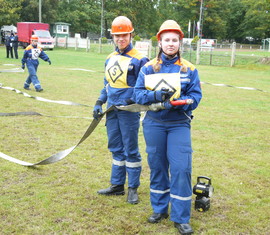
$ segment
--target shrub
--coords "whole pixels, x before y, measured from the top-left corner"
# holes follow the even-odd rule
[[[191,43],[197,43],[197,42],[199,39],[199,37],[197,36],[195,36]]]
[[[134,42],[142,40],[141,39],[139,35],[138,35],[136,35],[133,39]]]
[[[109,40],[105,37],[101,37],[103,38],[101,40],[102,44],[106,44],[108,41]]]
[[[151,39],[153,48],[154,46],[155,48],[158,44],[158,41],[156,36],[152,36]]]

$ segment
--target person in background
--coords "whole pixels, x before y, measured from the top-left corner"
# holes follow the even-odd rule
[[[15,32],[13,37],[11,39],[12,46],[11,51],[13,47],[14,53],[14,55],[17,60],[18,58],[18,37],[17,32]]]
[[[11,34],[8,32],[7,31],[5,38],[6,53],[6,58],[9,58],[9,53],[12,59],[13,57],[13,53],[12,49],[10,45],[11,44],[11,40],[10,37],[11,39]]]
[[[154,103],[163,102],[165,109],[158,111],[147,111],[146,115],[143,121],[143,131],[146,144],[146,151],[148,155],[148,162],[150,169],[150,197],[153,213],[147,220],[151,223],[157,223],[164,219],[168,218],[169,201],[171,204],[170,219],[173,221],[180,234],[192,234],[193,232],[190,223],[192,192],[191,181],[192,159],[192,152],[190,126],[192,118],[192,110],[196,109],[202,97],[199,77],[197,69],[189,62],[181,58],[179,50],[184,35],[178,23],[172,20],[167,20],[161,26],[157,36],[160,50],[158,56],[141,68],[134,91],[136,104],[149,105]],[[184,100],[187,99],[192,99],[193,103],[189,105],[177,106],[172,106],[170,101],[175,100]]]
[[[138,133],[140,122],[140,112],[133,113],[116,109],[106,114],[106,124],[108,140],[108,147],[112,154],[113,159],[111,172],[110,187],[98,191],[98,194],[105,195],[125,195],[124,185],[126,180],[126,175],[128,175],[128,191],[127,202],[136,205],[139,201],[137,189],[140,185],[141,163],[141,156],[138,147]],[[94,107],[93,114],[94,119],[98,119],[102,113],[102,105],[107,102],[107,107],[114,105],[127,105],[132,103],[132,97],[134,88],[140,68],[149,60],[133,47],[131,42],[134,29],[131,21],[126,16],[119,16],[113,20],[111,28],[111,33],[117,49],[107,57],[105,64],[105,68],[104,87],[101,91],[100,95]]]
[[[13,60],[13,47],[14,35],[13,30],[10,35],[10,40],[9,38],[10,44],[10,49],[11,57]]]
[[[25,69],[25,63],[27,67],[29,75],[24,84],[24,89],[29,90],[30,90],[30,85],[32,82],[34,86],[36,91],[39,92],[43,91],[37,76],[37,71],[39,63],[38,59],[39,57],[45,61],[47,61],[51,66],[51,62],[47,54],[37,45],[38,41],[38,37],[36,35],[32,35],[31,40],[31,45],[30,45],[25,49],[23,57],[21,63],[22,61],[22,69]]]
[[[5,42],[5,34],[3,30],[1,30],[1,44]]]

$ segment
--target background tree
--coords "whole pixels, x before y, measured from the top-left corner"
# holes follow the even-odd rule
[[[84,38],[89,32],[101,35],[110,38],[110,29],[112,20],[116,17],[122,15],[129,17],[132,21],[135,29],[135,33],[142,38],[150,38],[156,34],[160,26],[165,20],[170,19],[177,21],[180,25],[186,37],[188,37],[188,29],[189,21],[192,23],[191,36],[193,35],[194,22],[199,21],[201,0],[101,0],[42,0],[42,22],[53,24],[56,22],[65,22],[71,24],[70,31],[74,33],[80,33]],[[202,16],[203,38],[212,38],[233,40],[237,42],[243,42],[247,36],[259,40],[270,37],[270,0],[203,0],[203,14]],[[39,0],[0,0],[0,25],[6,25],[15,24],[20,21],[39,22]],[[101,30],[101,22],[102,2],[103,4],[103,26]],[[196,31],[194,36],[198,35]]]
[[[243,0],[242,2],[245,7],[246,12],[245,13],[244,19],[240,25],[240,27],[242,31],[240,35],[243,38],[248,37],[252,37],[257,40],[259,40],[270,37],[270,0],[255,0],[257,1],[249,0]]]
[[[22,0],[22,8],[20,14],[21,14],[20,21],[25,22],[39,22],[39,1],[37,0]],[[48,23],[50,24],[55,22],[57,18],[57,12],[58,4],[59,0],[43,0],[42,3],[41,14],[42,22]]]
[[[204,12],[202,25],[203,29],[203,37],[205,38],[222,39],[226,38],[227,28],[227,24],[226,20],[228,13],[228,9],[227,0],[206,0],[208,1],[204,1],[204,9],[203,14]]]
[[[244,29],[241,27],[240,26],[244,19],[246,11],[245,7],[242,0],[230,0],[228,3],[228,7],[227,24],[227,30],[226,39],[233,40],[234,40],[237,42],[243,41],[242,40],[242,38],[244,34]]]
[[[63,1],[59,2],[58,6],[57,21],[60,22],[70,23],[71,24],[70,28],[72,32],[81,33],[82,33],[85,37],[87,32],[92,32],[96,33],[100,32],[100,18],[101,8],[99,2],[92,0],[70,0],[69,2]]]
[[[10,24],[16,25],[16,24],[20,19],[20,12],[22,8],[21,4],[22,0],[0,0],[0,26],[5,25],[12,25]]]
[[[193,26],[191,28],[190,36],[192,37],[193,30],[194,26],[194,21],[196,25],[197,21],[199,21],[200,11],[200,1],[198,0],[178,0],[177,4],[175,7],[175,11],[176,19],[175,19],[180,25],[185,35],[185,37],[188,37],[188,27],[189,21],[191,22]],[[197,35],[197,31],[195,30],[195,36]]]
[[[105,31],[108,33],[111,26],[111,23],[115,17],[122,15],[127,16],[132,22],[135,29],[135,33],[143,37],[149,38],[156,30],[156,21],[157,21],[155,5],[157,4],[158,0],[149,0],[147,1],[143,0],[139,0],[135,1],[129,0],[111,1],[107,0],[105,4],[105,16],[106,26]]]

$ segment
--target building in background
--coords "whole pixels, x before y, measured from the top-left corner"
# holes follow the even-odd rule
[[[61,22],[57,22],[53,25],[52,29],[52,33],[53,37],[67,37],[65,36],[69,37],[70,35],[69,26],[72,24]]]

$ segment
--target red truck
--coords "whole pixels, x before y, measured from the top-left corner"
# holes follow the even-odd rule
[[[41,48],[53,50],[54,46],[54,40],[51,36],[49,30],[50,25],[45,23],[29,22],[18,22],[17,25],[18,40],[21,46],[25,48],[31,43],[30,40],[32,35],[37,35],[39,39],[38,40],[38,44]]]

